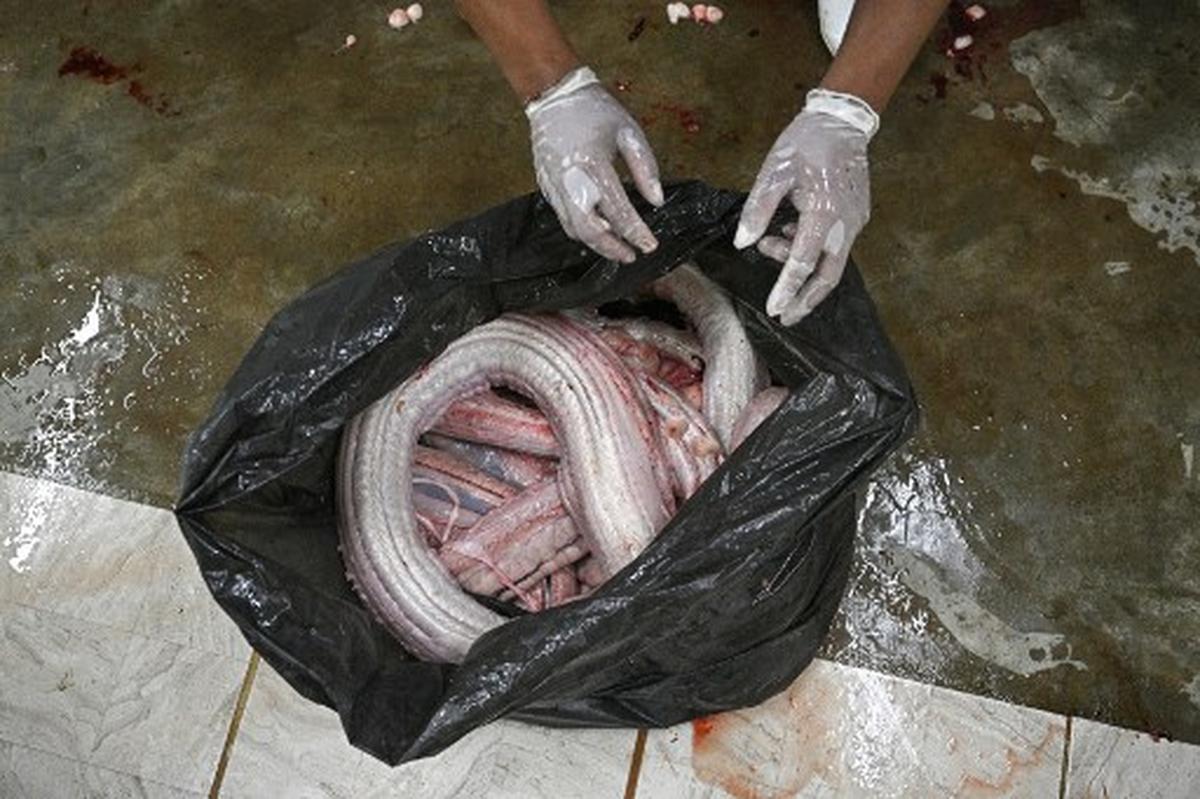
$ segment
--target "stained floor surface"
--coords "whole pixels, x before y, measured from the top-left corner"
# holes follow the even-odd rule
[[[924,403],[924,428],[864,493],[860,554],[852,587],[825,654],[840,662],[1200,742],[1200,477],[1200,219],[1200,117],[1182,111],[1200,103],[1195,6],[1110,0],[991,2],[967,52],[948,58],[943,25],[897,95],[872,148],[874,212],[854,252]],[[0,467],[163,506],[171,503],[181,445],[272,312],[354,257],[532,190],[525,122],[483,50],[442,4],[431,4],[421,25],[392,31],[377,4],[172,2],[29,4],[0,2],[0,224]],[[746,189],[768,147],[827,63],[808,3],[743,2],[718,27],[668,26],[658,3],[554,4],[579,50],[643,122],[666,174]],[[0,542],[1,568],[19,569],[31,543],[12,535]]]

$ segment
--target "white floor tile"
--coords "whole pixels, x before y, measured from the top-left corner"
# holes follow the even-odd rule
[[[221,655],[241,655],[246,649],[245,639],[209,593],[172,512],[19,475],[0,473],[0,599],[58,613]]]
[[[249,657],[219,657],[200,650],[135,636],[119,673],[101,725],[100,735],[90,759],[96,764],[197,792],[209,788],[228,728]]]
[[[494,797],[498,799],[591,799],[595,797],[622,797],[636,735],[633,730],[560,730],[502,721],[472,732],[437,757],[392,770],[370,758],[363,760],[355,785],[363,799],[390,799],[401,795],[437,798],[462,797]]]
[[[166,641],[220,655],[244,657],[249,648],[238,628],[213,598],[202,578],[195,560],[172,515],[168,527],[158,532],[147,554],[149,564],[144,603],[134,626],[135,632],[153,639]]]
[[[114,786],[91,795],[119,794],[130,780],[195,792],[205,792],[211,783],[250,651],[235,627],[211,598],[170,511],[118,500],[40,480],[0,472],[0,696],[0,739],[86,765],[72,784],[86,785],[116,773]]]
[[[723,714],[688,725],[650,733],[637,794],[640,799],[664,797],[787,796],[809,797],[1056,796],[1059,788],[1065,728],[1063,717],[818,660],[784,693],[755,708]]]
[[[490,797],[506,797],[571,799],[575,797],[622,796],[634,739],[632,731],[576,731],[550,730],[504,721],[474,732],[438,757],[392,769],[352,748],[346,741],[335,713],[301,698],[265,664],[260,667],[222,790],[222,797],[259,797],[267,794],[294,797]]]
[[[250,652],[239,632],[213,601],[171,513],[0,471],[0,796],[183,797],[207,791]],[[788,691],[757,708],[651,733],[638,791],[640,797],[802,796],[1057,795],[1065,724],[1062,717],[823,662],[816,662]],[[408,795],[524,797],[621,795],[634,736],[628,731],[560,731],[502,722],[475,732],[437,758],[392,770],[347,745],[336,715],[299,697],[265,664],[259,673],[227,773],[222,796],[359,797]],[[1068,796],[1190,797],[1200,794],[1200,747],[1156,741],[1145,735],[1076,720],[1069,763]]]
[[[46,481],[0,472],[0,599],[223,655],[242,656],[247,647],[237,628],[212,599],[172,513],[165,510],[103,496]]]
[[[364,755],[347,744],[336,713],[301,697],[265,663],[260,662],[249,699],[229,761],[221,791],[221,797],[255,799],[270,790],[274,795],[308,799],[331,797],[341,799],[353,796],[354,775]]]
[[[248,657],[225,657],[127,633],[34,608],[0,602],[0,740],[188,791],[203,792],[211,783]]]
[[[113,499],[46,481],[0,472],[0,599],[46,610],[131,632],[142,609],[150,562],[146,555],[153,541],[173,524],[171,513]]]
[[[134,776],[101,768],[0,740],[0,797],[7,799],[157,799],[198,799],[205,794],[179,790]]]
[[[1146,734],[1116,728],[1076,718],[1073,722],[1066,795],[1071,799],[1120,799],[1127,796],[1142,799],[1192,799],[1200,794],[1200,746],[1157,740]]]
[[[78,760],[86,760],[99,737],[102,719],[116,686],[118,673],[130,643],[129,636],[100,626],[45,611],[0,602],[0,738]]]

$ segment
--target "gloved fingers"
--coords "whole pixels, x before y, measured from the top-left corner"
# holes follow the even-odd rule
[[[779,316],[799,291],[816,267],[833,221],[826,214],[808,213],[801,217],[779,277],[767,300],[766,311],[770,316]]]
[[[636,254],[632,248],[611,232],[610,225],[593,211],[586,214],[576,214],[572,221],[578,240],[597,253],[611,260],[627,264],[634,262]]]
[[[792,239],[779,236],[764,236],[758,241],[756,246],[759,252],[765,256],[782,264],[786,262],[791,248]]]
[[[782,264],[786,262],[795,236],[797,227],[797,223],[788,223],[783,226],[781,236],[763,236],[757,244],[757,248],[761,254]]]
[[[582,164],[573,164],[564,170],[556,187],[564,211],[569,220],[569,230],[574,232],[574,238],[604,257],[624,263],[632,263],[636,257],[635,251],[611,232],[611,225],[596,212],[603,194],[601,183]],[[568,224],[564,224],[564,230],[568,230]]]
[[[617,146],[641,195],[654,206],[662,206],[664,198],[657,161],[642,130],[634,125],[621,128],[616,137]]]
[[[611,226],[614,232],[644,253],[650,253],[657,248],[658,242],[630,201],[614,169],[606,164],[598,168],[597,180],[600,190],[597,207],[601,215]]]
[[[539,175],[539,185],[543,195],[549,203],[566,235],[573,240],[579,240],[573,225],[566,201],[558,190],[548,183],[543,184]]]
[[[768,157],[743,207],[734,241],[734,247],[741,250],[760,239],[765,232],[780,203],[792,188],[792,180],[780,173],[773,158]]]
[[[794,325],[806,316],[831,293],[841,279],[848,256],[848,248],[839,253],[824,252],[817,268],[797,295],[787,304],[780,316],[780,322],[785,326]]]

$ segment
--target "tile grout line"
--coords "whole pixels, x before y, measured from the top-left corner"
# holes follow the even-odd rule
[[[637,731],[634,747],[631,757],[628,775],[624,793],[624,799],[635,799],[637,791],[641,767],[644,756],[647,734],[647,730],[643,728]]]
[[[1066,794],[1069,771],[1069,761],[1072,732],[1073,716],[1067,715],[1066,721],[1062,762],[1062,766],[1060,775],[1059,794],[1058,792],[1059,799],[1066,799]]]
[[[255,677],[260,657],[256,651],[252,651],[238,694],[225,741],[217,763],[212,783],[208,793],[209,799],[215,799],[219,796],[228,763],[240,726],[241,722]]]

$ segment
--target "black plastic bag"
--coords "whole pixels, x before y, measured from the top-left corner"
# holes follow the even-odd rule
[[[853,265],[830,298],[796,328],[783,329],[761,313],[779,267],[752,250],[737,253],[730,244],[743,196],[691,182],[669,186],[663,208],[640,208],[661,244],[657,251],[627,267],[600,259],[564,237],[551,209],[538,196],[523,197],[444,230],[393,246],[339,272],[277,313],[247,356],[186,448],[177,517],[211,591],[257,651],[305,697],[337,710],[351,743],[391,764],[435,754],[477,726],[503,716],[559,726],[658,727],[764,700],[786,687],[812,659],[830,623],[846,583],[855,529],[854,487],[913,431],[918,414],[912,390]],[[351,591],[338,550],[334,493],[335,454],[342,425],[464,332],[506,311],[594,306],[626,296],[688,258],[730,292],[757,349],[791,395],[694,495],[641,556],[589,597],[539,614],[520,615],[482,637],[459,666],[416,661],[378,624]]]

